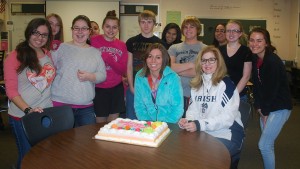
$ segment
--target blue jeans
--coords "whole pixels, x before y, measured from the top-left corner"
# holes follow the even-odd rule
[[[231,157],[231,168],[237,168],[238,163],[240,158],[241,149],[242,147],[242,143],[239,145],[234,142],[231,141],[226,139],[220,138],[216,138],[220,141],[225,145],[229,152]]]
[[[137,119],[137,118],[134,108],[134,95],[130,90],[130,89],[129,87],[126,91],[126,117],[133,120],[133,119]]]
[[[267,120],[265,127],[263,127],[263,123],[260,119],[260,124],[262,133],[258,144],[259,148],[261,152],[264,164],[264,168],[267,169],[275,169],[275,161],[274,144],[275,140],[278,136],[283,126],[288,119],[291,113],[291,110],[284,109],[282,110],[278,110],[270,113]]]
[[[94,106],[89,106],[91,107],[83,108],[73,108],[74,117],[75,121],[74,127],[77,127],[85,125],[94,124],[96,123],[96,119],[95,115]]]
[[[242,95],[244,96],[240,96],[240,100],[244,102],[248,103],[248,96],[246,95]]]
[[[29,143],[27,138],[24,132],[24,130],[22,126],[21,120],[16,120],[10,116],[9,117],[9,123],[11,127],[11,128],[16,140],[16,144],[18,149],[18,153],[17,168],[19,169],[21,164],[21,162],[26,153],[30,150],[31,146]]]
[[[184,96],[183,101],[184,99],[184,112],[182,116],[182,118],[185,118],[186,116],[186,112],[189,106],[190,97],[188,97]]]

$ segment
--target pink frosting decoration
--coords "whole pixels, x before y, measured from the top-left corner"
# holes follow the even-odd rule
[[[131,122],[126,121],[122,121],[121,119],[117,125],[121,127],[130,126],[132,128],[141,128],[139,129],[145,128],[145,125],[143,124],[130,121]]]

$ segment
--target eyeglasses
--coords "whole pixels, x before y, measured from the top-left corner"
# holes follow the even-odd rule
[[[83,28],[75,27],[70,28],[74,31],[79,32],[80,31],[84,32],[90,30],[90,28],[88,27],[81,27]]]
[[[226,33],[234,33],[232,34],[240,33],[242,31],[235,29],[231,30],[226,30]]]
[[[42,34],[38,31],[36,30],[32,32],[32,36],[33,35],[37,37],[41,37],[40,36],[45,39],[48,38],[49,34],[47,33]]]
[[[210,58],[208,59],[201,59],[201,64],[203,65],[207,63],[212,64],[213,64],[218,60],[215,58]]]
[[[222,33],[225,33],[225,30],[223,29],[217,29],[214,31],[220,33],[218,32]]]

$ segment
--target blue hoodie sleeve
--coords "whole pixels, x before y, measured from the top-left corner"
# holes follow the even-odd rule
[[[182,116],[184,111],[183,107],[183,91],[180,78],[177,74],[174,73],[171,78],[170,81],[172,83],[170,91],[170,96],[168,96],[172,98],[171,101],[170,109],[169,111],[171,112],[170,116],[168,116],[166,117],[167,121],[173,123],[177,123]]]
[[[144,84],[145,78],[141,76],[140,75],[140,70],[136,75],[135,79],[134,88],[134,107],[136,115],[139,121],[140,120],[151,120],[151,117],[148,115],[147,108],[144,102],[143,103],[143,98],[145,98],[145,90],[149,90],[147,89],[146,89]]]

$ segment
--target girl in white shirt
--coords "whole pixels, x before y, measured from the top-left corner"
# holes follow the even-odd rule
[[[225,145],[230,153],[231,157],[231,168],[236,168],[239,160],[241,147],[244,135],[243,125],[241,121],[241,115],[238,109],[240,100],[238,91],[235,85],[227,75],[226,65],[218,49],[212,46],[208,46],[202,50],[197,57],[195,64],[196,75],[191,82],[191,95],[190,104],[186,113],[186,118],[180,119],[179,126],[184,129],[191,132],[199,131],[203,131],[215,137]]]

